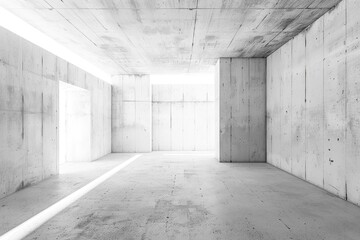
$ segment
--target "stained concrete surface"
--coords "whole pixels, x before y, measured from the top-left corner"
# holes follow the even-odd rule
[[[220,162],[266,162],[266,58],[220,58],[216,67],[215,82],[215,137],[216,141],[215,148],[216,156]]]
[[[68,0],[64,1],[46,0],[27,1],[23,0],[0,0],[0,5],[75,53],[112,75],[126,74],[173,73],[201,72],[206,71],[215,63],[219,57],[263,57],[268,55],[292,38],[342,0],[166,0],[94,0],[90,1]]]
[[[133,156],[135,154],[111,154],[92,162],[70,162],[60,165],[60,171],[59,175],[46,180],[10,195],[0,200],[0,235],[1,235],[43,210],[82,187],[91,181]]]
[[[305,30],[267,58],[267,161],[271,164],[306,180],[360,206],[360,140],[360,106],[359,102],[360,84],[360,17],[359,13],[360,1],[356,0],[344,0]]]
[[[27,239],[258,239],[309,239],[313,240],[320,239],[360,239],[360,211],[358,207],[265,163],[220,163],[210,155],[182,153],[168,153],[158,152],[144,155],[72,205],[27,237]],[[42,202],[35,200],[36,204],[44,204],[55,193],[63,191],[61,186],[70,186],[71,179],[66,182],[57,181],[57,191],[54,191],[48,183],[49,189],[43,189]],[[11,206],[15,209],[18,204],[24,205],[25,196],[19,199],[15,197],[27,191],[31,196],[33,187],[12,195]],[[119,162],[123,161],[123,155],[110,155],[113,159],[119,157]],[[2,209],[0,220],[5,221]],[[28,200],[26,205],[34,207],[32,203]],[[9,208],[6,217],[11,213]],[[99,173],[93,172],[88,175]]]

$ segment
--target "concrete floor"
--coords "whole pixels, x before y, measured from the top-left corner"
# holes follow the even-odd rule
[[[360,208],[336,197],[318,188],[292,176],[267,164],[257,163],[251,164],[219,163],[208,155],[187,155],[183,153],[162,153],[158,152],[144,155],[79,200],[27,237],[27,239],[237,239],[271,240],[292,239],[334,239],[360,240]],[[25,220],[30,216],[50,205],[131,156],[123,154],[112,154],[98,161],[84,164],[81,172],[74,171],[46,181],[0,200],[0,233],[3,233]]]

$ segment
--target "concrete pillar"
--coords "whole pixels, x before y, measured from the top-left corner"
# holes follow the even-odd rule
[[[266,76],[266,60],[263,58],[221,58],[218,62],[216,71],[215,84],[215,145],[216,157],[221,162],[266,162]]]

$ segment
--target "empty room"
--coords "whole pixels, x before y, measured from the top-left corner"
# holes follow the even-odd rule
[[[0,0],[0,240],[48,240],[53,239],[148,240],[360,240],[360,0]]]

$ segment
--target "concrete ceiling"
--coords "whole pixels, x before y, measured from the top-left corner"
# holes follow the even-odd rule
[[[219,57],[266,57],[317,19],[341,0],[30,0],[0,0],[0,5],[73,51],[96,64],[112,75],[120,74],[169,73],[199,72],[207,70],[209,66],[214,65]]]

